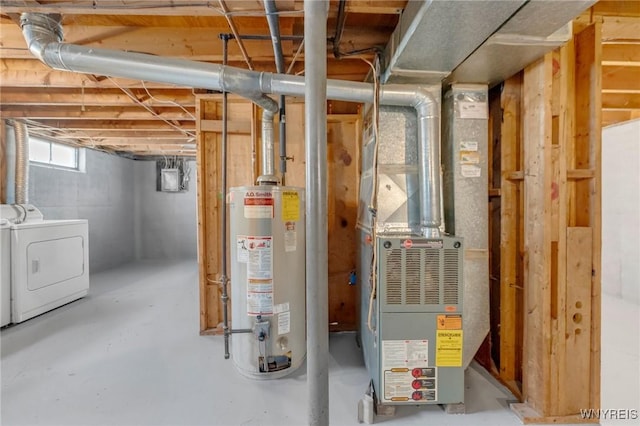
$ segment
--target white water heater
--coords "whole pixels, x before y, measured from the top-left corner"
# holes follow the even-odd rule
[[[304,190],[299,188],[264,185],[230,188],[229,196],[231,271],[231,302],[232,306],[231,325],[232,330],[231,351],[234,364],[242,374],[251,378],[278,378],[290,374],[302,364],[306,355],[305,254]]]

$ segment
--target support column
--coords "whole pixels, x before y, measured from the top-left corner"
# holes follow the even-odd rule
[[[308,425],[329,425],[328,362],[328,300],[327,237],[327,148],[326,125],[326,27],[328,12],[328,0],[304,0],[305,65],[305,103],[306,203],[306,244],[307,350],[308,410]]]

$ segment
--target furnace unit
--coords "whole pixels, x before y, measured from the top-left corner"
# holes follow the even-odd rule
[[[365,127],[364,136],[358,224],[359,236],[360,337],[366,366],[371,378],[372,396],[378,412],[391,410],[398,405],[444,404],[463,408],[464,396],[463,334],[463,239],[445,234],[441,222],[442,207],[440,193],[439,134],[439,103],[434,101],[433,112],[418,120],[414,109],[398,107],[381,107],[380,124],[377,135],[371,124]],[[372,415],[363,414],[361,405],[360,419],[368,422],[372,421]],[[439,87],[433,90],[435,99],[439,99]],[[372,402],[368,396],[362,404]],[[374,121],[369,114],[368,124]]]

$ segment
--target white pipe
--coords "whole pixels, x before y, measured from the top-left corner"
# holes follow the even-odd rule
[[[267,110],[277,112],[277,103],[264,94],[275,94],[297,96],[305,96],[305,77],[250,71],[238,68],[172,58],[165,58],[144,54],[78,46],[61,43],[62,35],[59,16],[33,13],[22,13],[21,18],[23,33],[31,52],[42,61],[53,68],[80,72],[154,81],[186,86],[233,92],[248,98]],[[418,118],[420,201],[421,232],[426,236],[438,236],[441,219],[441,200],[439,155],[438,104],[426,90],[414,85],[386,85],[381,88],[380,104],[415,107]],[[333,80],[326,80],[326,99],[360,102],[374,102],[374,86],[368,83]]]
[[[328,360],[329,356],[328,280],[327,165],[326,98],[327,98],[326,29],[328,12],[328,0],[304,0],[304,32],[306,43],[305,66],[305,145],[306,161],[305,165],[306,179],[306,253],[307,350],[308,424],[324,426],[329,424]]]
[[[16,163],[15,174],[15,204],[27,204],[29,197],[29,138],[27,125],[21,121],[14,121],[15,141],[15,159]]]

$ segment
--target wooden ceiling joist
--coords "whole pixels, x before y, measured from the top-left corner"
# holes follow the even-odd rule
[[[85,107],[83,111],[80,105],[73,108],[47,107],[32,107],[26,108],[23,106],[8,106],[3,108],[0,114],[0,118],[25,118],[37,120],[42,119],[53,119],[62,120],[69,119],[116,120],[149,120],[155,118],[150,112],[138,106],[128,107],[97,107],[93,106]],[[156,108],[157,112],[157,117],[166,120],[188,120],[193,119],[194,109],[186,112],[178,108],[163,108]]]
[[[219,2],[180,0],[169,2],[157,0],[77,0],[0,0],[0,118],[29,118],[32,122],[63,135],[66,141],[85,133],[95,139],[100,132],[107,141],[131,131],[132,137],[148,132],[148,137],[175,135],[180,138],[180,130],[195,133],[194,113],[195,94],[208,91],[147,81],[143,83],[152,95],[146,94],[141,81],[53,70],[34,58],[28,50],[16,18],[23,12],[61,13],[65,42],[86,46],[140,52],[212,63],[222,63],[222,42],[217,35],[230,32],[226,17],[221,13]],[[602,21],[603,124],[639,115],[640,75],[640,0],[601,1],[578,18],[579,23]],[[339,50],[346,51],[386,45],[408,0],[348,0],[345,5],[346,19]],[[269,29],[262,0],[227,0],[226,4],[240,34],[269,36]],[[328,48],[327,69],[329,78],[362,82],[371,69],[362,59],[373,60],[373,53],[335,59]],[[303,0],[275,0],[280,14],[280,30],[283,35],[303,35]],[[276,71],[271,39],[243,40],[256,71]],[[247,68],[236,42],[229,42],[228,47],[228,65]],[[282,44],[287,68],[296,54],[301,41],[283,40]],[[335,31],[338,1],[331,0],[327,33],[330,38]],[[304,48],[292,68],[292,74],[304,75]],[[229,126],[239,132],[248,132],[245,123]],[[179,130],[163,120],[175,121]],[[187,113],[170,101],[188,109]],[[219,127],[219,122],[206,124]]]
[[[3,105],[51,105],[58,106],[73,105],[96,106],[131,106],[135,102],[120,89],[68,89],[52,88],[45,90],[29,88],[4,88],[0,94],[0,98]],[[172,106],[180,105],[184,107],[195,107],[195,100],[191,89],[170,89],[161,91],[152,89],[148,92],[136,88],[132,93],[146,105],[152,107]]]
[[[67,120],[49,119],[42,119],[37,122],[44,127],[59,128],[63,127],[69,131],[94,131],[103,133],[125,131],[155,131],[176,132],[175,128],[160,119],[152,120],[80,120],[71,119]],[[195,121],[178,121],[173,124],[186,131],[195,131]]]

